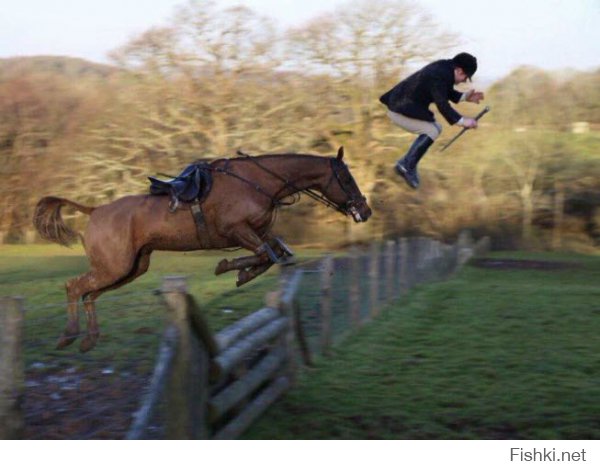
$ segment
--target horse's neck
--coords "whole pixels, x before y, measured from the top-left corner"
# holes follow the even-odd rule
[[[303,190],[311,188],[316,188],[324,177],[328,167],[326,158],[306,155],[290,155],[286,156],[271,157],[263,159],[260,164],[267,168],[278,177],[273,176],[274,184],[282,188],[280,192],[279,197],[284,197],[295,193],[299,190]],[[283,188],[284,183],[282,179],[289,183],[288,187]]]

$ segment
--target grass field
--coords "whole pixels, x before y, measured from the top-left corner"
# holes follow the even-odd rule
[[[318,360],[315,369],[303,371],[298,384],[245,435],[251,439],[409,439],[489,438],[494,439],[600,439],[600,257],[553,254],[496,253],[495,258],[515,258],[572,263],[561,269],[493,269],[468,266],[450,281],[418,286],[409,296],[384,310],[379,318],[335,347],[333,356]],[[262,306],[263,294],[276,287],[275,270],[240,289],[235,289],[235,274],[216,277],[211,274],[218,260],[225,256],[231,258],[242,253],[155,253],[150,271],[136,282],[100,299],[98,309],[102,336],[96,349],[82,356],[75,346],[65,351],[54,351],[53,345],[65,324],[64,281],[88,269],[81,248],[72,250],[50,245],[0,247],[0,295],[24,295],[26,308],[25,355],[28,369],[43,361],[45,369],[116,367],[147,374],[152,366],[165,311],[154,291],[165,274],[187,273],[191,293],[200,301],[214,330]]]
[[[66,248],[55,245],[6,245],[0,247],[0,295],[20,295],[25,297],[27,304],[38,306],[40,305],[66,302],[64,287],[65,281],[88,270],[88,264],[82,247]],[[235,304],[244,305],[253,304],[246,299],[240,301],[236,298],[256,289],[235,288],[235,273],[227,273],[218,277],[214,276],[213,271],[218,261],[224,257],[231,258],[243,255],[239,252],[208,252],[176,253],[158,252],[153,254],[150,270],[132,283],[117,290],[106,293],[98,300],[102,304],[102,299],[131,295],[159,288],[163,277],[174,274],[181,274],[188,277],[189,290],[204,304],[210,304],[211,300],[229,290],[228,298]],[[271,270],[255,281],[254,286],[272,282],[276,270]]]
[[[304,373],[299,383],[245,435],[251,439],[599,439],[600,432],[600,257],[519,253],[498,253],[497,258],[518,258],[577,263],[565,269],[531,270],[467,268],[450,281],[418,287],[408,298],[387,309],[380,318],[340,344],[332,357],[320,360],[314,369]]]
[[[0,245],[0,296],[23,296],[26,311],[24,352],[27,366],[41,362],[54,368],[78,366],[81,361],[95,361],[114,368],[115,363],[135,363],[136,367],[145,370],[153,365],[159,338],[163,329],[165,309],[155,291],[160,287],[162,278],[167,275],[180,274],[187,276],[190,293],[195,297],[207,316],[211,327],[215,331],[261,307],[266,293],[277,288],[277,269],[273,268],[259,278],[240,288],[235,287],[236,273],[227,273],[218,277],[212,274],[219,259],[248,255],[242,251],[233,252],[153,253],[150,271],[127,286],[105,294],[98,299],[97,306],[101,337],[97,347],[82,357],[76,344],[63,351],[55,351],[54,346],[66,323],[66,299],[64,285],[67,280],[88,270],[88,262],[81,247],[66,248],[55,245]],[[85,316],[80,305],[82,331],[85,331]],[[307,251],[298,258],[310,257],[319,253]]]

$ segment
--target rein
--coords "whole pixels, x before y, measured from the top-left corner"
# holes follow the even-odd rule
[[[235,178],[247,184],[252,187],[257,191],[265,196],[270,199],[273,206],[286,205],[286,204],[280,202],[273,196],[266,191],[259,185],[239,175],[228,170],[229,160],[226,160],[226,164],[224,168],[214,168],[213,171],[227,175]]]
[[[284,178],[280,175],[267,168],[262,165],[255,159],[249,156],[247,156],[254,164],[275,178],[284,183],[282,188],[276,195],[287,188],[292,188],[294,191],[305,194],[315,200],[323,204],[327,207],[333,208],[346,216],[347,213],[342,206],[334,203],[315,191],[309,188],[303,189],[298,188],[294,183]],[[333,159],[331,162],[332,170],[332,174],[325,188],[326,189],[330,186],[336,173],[333,167]]]
[[[224,168],[216,168],[215,171],[223,173],[236,178],[251,186],[256,190],[270,199],[274,207],[286,205],[290,205],[296,202],[284,203],[277,199],[277,195],[287,188],[291,188],[298,193],[303,193],[326,206],[332,208],[347,216],[347,212],[342,206],[331,201],[315,191],[309,188],[303,189],[299,188],[292,182],[266,167],[260,164],[257,159],[238,151],[238,154],[247,159],[267,173],[285,184],[275,195],[271,195],[264,190],[261,186],[228,170],[229,160]],[[331,164],[332,174],[325,188],[326,190],[331,184],[335,176],[339,180],[337,173],[333,167],[333,160],[331,160]],[[345,187],[339,183],[345,193]]]

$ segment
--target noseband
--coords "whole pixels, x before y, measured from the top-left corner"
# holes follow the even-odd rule
[[[328,200],[326,204],[341,212],[345,215],[349,215],[351,208],[356,208],[358,204],[366,202],[366,197],[361,194],[356,198],[353,197],[354,192],[351,186],[348,188],[348,183],[340,176],[339,171],[344,163],[336,159],[331,159],[330,163],[332,174],[327,184],[324,189],[326,192],[335,177],[335,178],[348,199],[346,203],[342,205],[336,204]],[[353,177],[349,175],[351,179]]]

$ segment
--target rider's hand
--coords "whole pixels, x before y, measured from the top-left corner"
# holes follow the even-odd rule
[[[471,129],[472,128],[477,128],[478,124],[477,120],[468,117],[464,117],[459,121],[459,125],[460,125],[465,128]]]
[[[473,90],[469,90],[466,95],[465,100],[466,101],[474,103],[479,104],[480,100],[484,100],[484,93]]]

